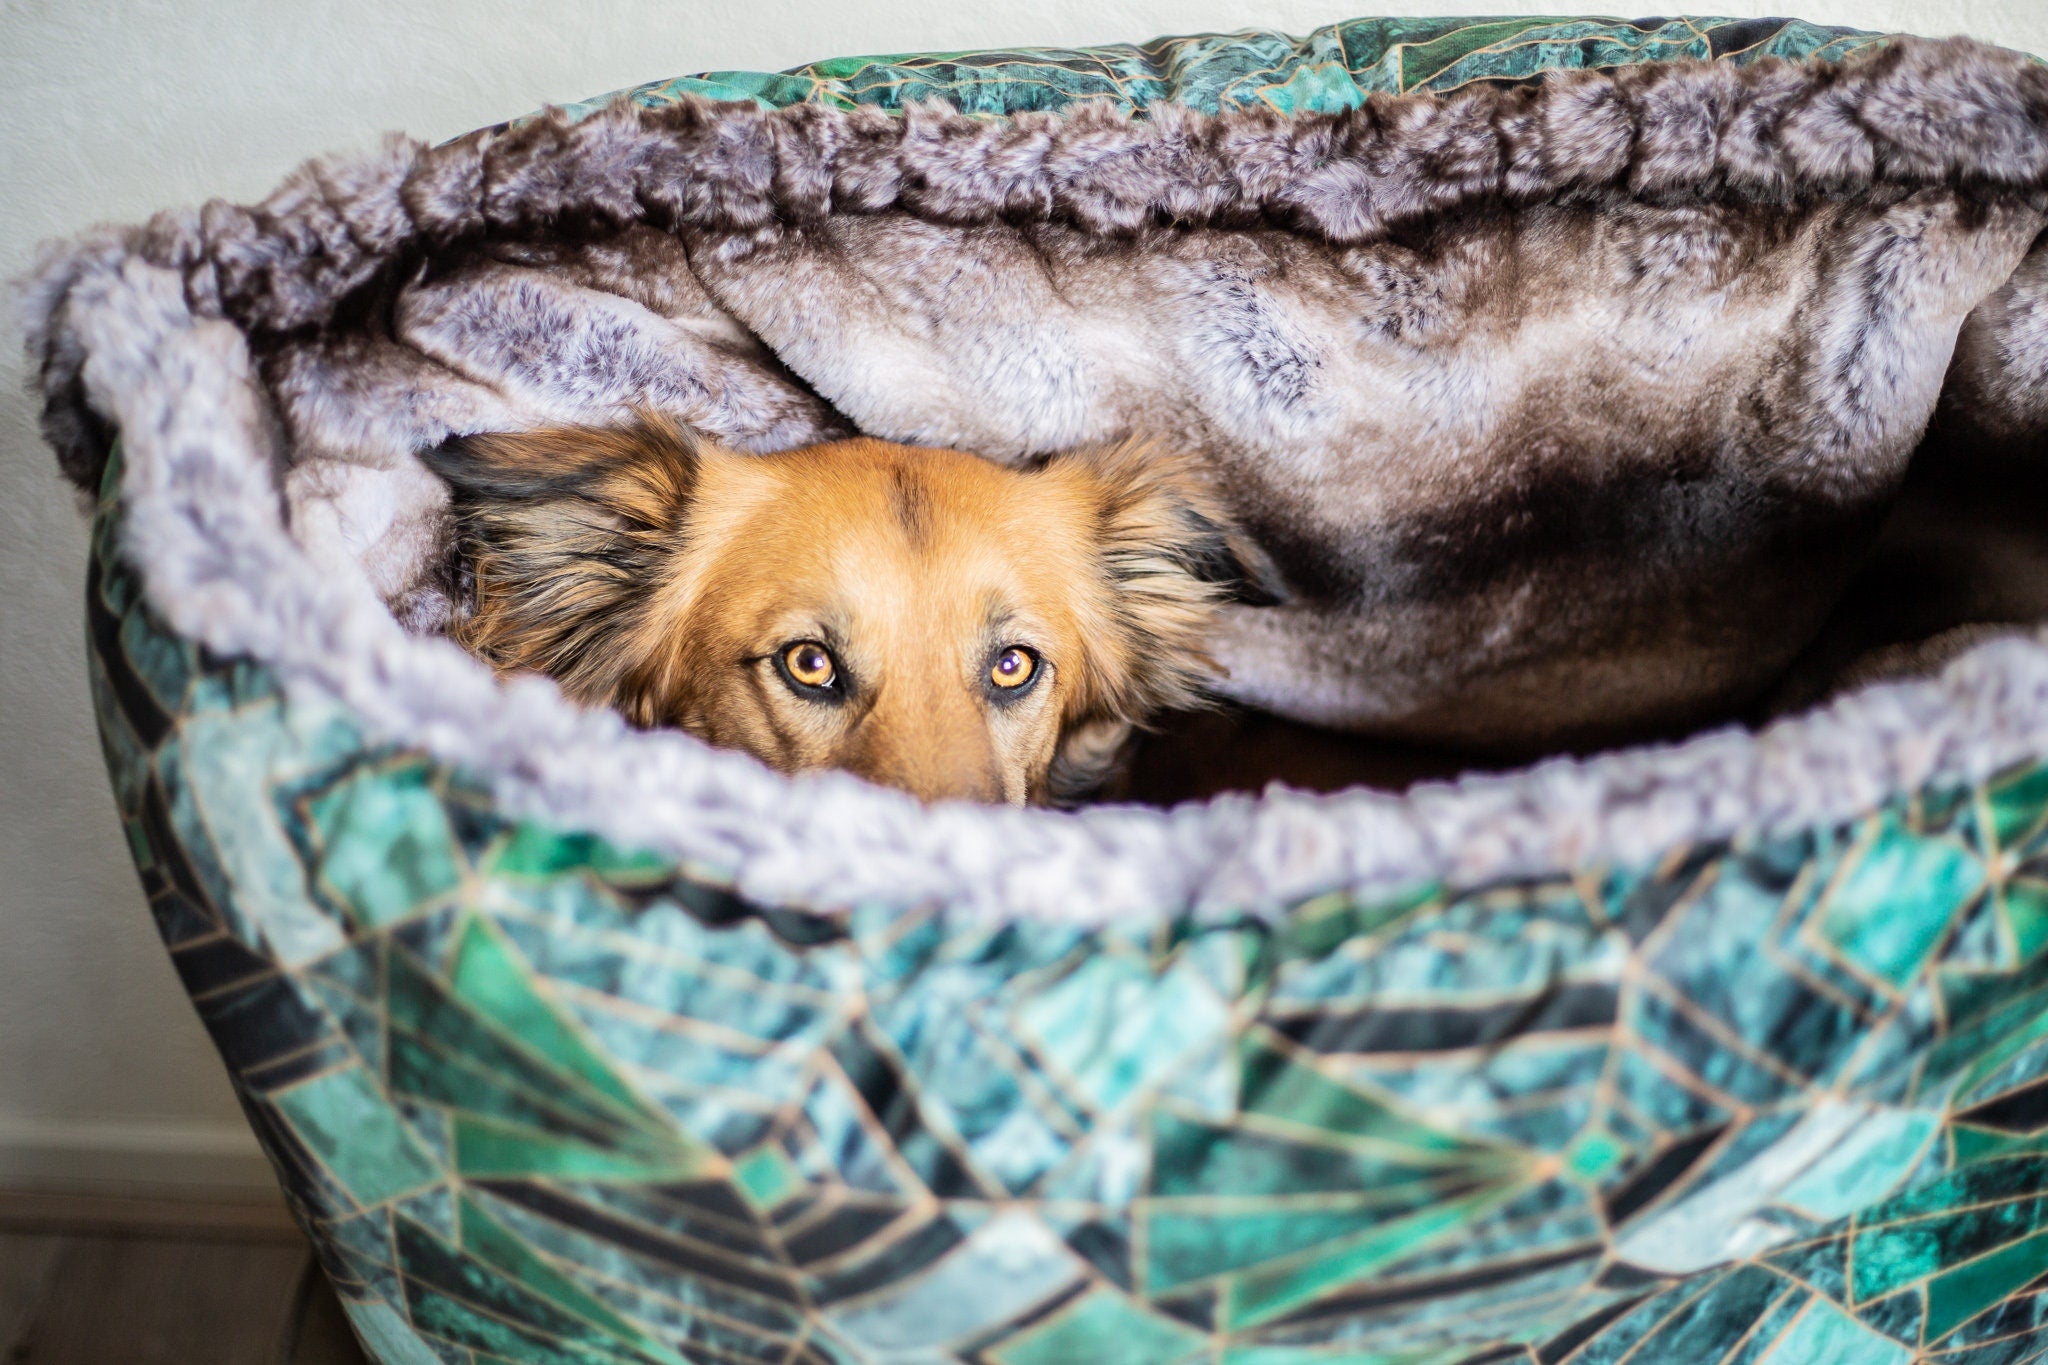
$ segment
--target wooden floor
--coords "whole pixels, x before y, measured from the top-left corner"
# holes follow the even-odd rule
[[[0,1363],[11,1365],[364,1365],[365,1360],[307,1246],[280,1206],[188,1203],[89,1196],[58,1196],[0,1190]]]

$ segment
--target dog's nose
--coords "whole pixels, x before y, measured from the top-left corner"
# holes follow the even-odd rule
[[[974,776],[926,784],[921,784],[921,788],[913,788],[914,793],[927,802],[955,800],[989,804],[1002,804],[1005,796],[1000,783],[985,775]]]
[[[874,724],[880,718],[871,716],[861,729],[868,732],[865,751],[847,765],[872,781],[901,788],[927,802],[949,800],[1000,803],[1012,797],[1004,789],[996,753],[984,719],[970,706],[935,704],[896,718],[896,724]]]
[[[919,752],[901,755],[890,771],[873,773],[873,779],[905,789],[925,802],[956,800],[1000,804],[1006,797],[994,760],[994,754],[984,734],[979,744],[940,741]]]

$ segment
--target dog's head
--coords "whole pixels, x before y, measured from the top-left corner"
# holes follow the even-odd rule
[[[1108,773],[1132,728],[1160,710],[1197,705],[1217,671],[1204,648],[1220,604],[1247,584],[1246,553],[1188,463],[1131,445],[1060,455],[1031,468],[1012,469],[966,454],[861,439],[770,455],[744,455],[692,440],[659,419],[616,429],[565,428],[465,438],[427,457],[453,488],[461,539],[476,576],[475,609],[459,631],[464,644],[502,670],[548,673],[577,701],[615,706],[639,726],[675,725],[788,770],[837,766],[927,798],[1054,802],[1084,793]]]

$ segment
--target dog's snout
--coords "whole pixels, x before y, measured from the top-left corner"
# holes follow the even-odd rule
[[[990,803],[1021,803],[1024,794],[1005,792],[992,747],[984,734],[977,745],[965,737],[942,739],[935,737],[933,743],[900,745],[869,768],[864,766],[861,774],[876,782],[901,788],[926,802],[957,800]]]
[[[894,782],[926,802],[955,800],[995,804],[1009,800],[991,764],[971,767],[932,767],[902,775]],[[1021,803],[1021,796],[1010,803]]]
[[[995,745],[983,718],[971,706],[928,703],[890,723],[863,725],[869,736],[862,752],[848,766],[870,780],[904,789],[924,801],[960,800],[990,803],[1021,802],[1025,793],[1006,791]]]

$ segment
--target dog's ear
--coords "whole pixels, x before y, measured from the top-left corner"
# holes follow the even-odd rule
[[[1070,799],[1105,780],[1114,770],[1133,728],[1162,712],[1206,707],[1223,672],[1208,651],[1224,603],[1272,604],[1274,575],[1264,558],[1238,529],[1194,462],[1136,442],[1055,456],[1046,469],[1063,466],[1084,478],[1094,505],[1100,596],[1076,698],[1049,781],[1054,799]]]
[[[685,520],[699,470],[700,454],[692,438],[660,416],[645,415],[621,428],[561,427],[463,437],[423,454],[423,462],[450,485],[461,551],[475,574],[474,606],[456,632],[460,642],[501,671],[533,670],[553,676],[569,696],[584,703],[617,705],[635,724],[654,724],[650,691],[636,675],[648,662],[635,641],[655,588],[672,572],[682,550]]]
[[[1141,440],[1057,456],[1054,461],[1071,461],[1088,470],[1099,487],[1102,542],[1110,555],[1111,568],[1127,581],[1142,580],[1165,567],[1151,561],[1163,555],[1175,572],[1216,589],[1216,600],[1242,605],[1271,606],[1283,600],[1278,571],[1262,550],[1238,527],[1199,465],[1189,457],[1166,453]]]

